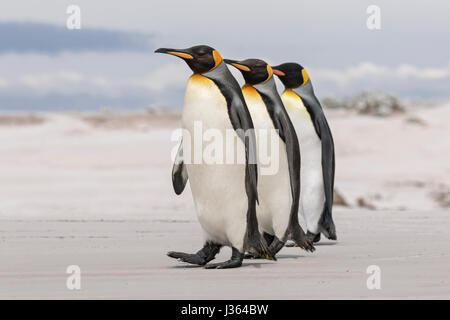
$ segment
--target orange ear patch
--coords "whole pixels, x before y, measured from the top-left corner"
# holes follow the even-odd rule
[[[266,80],[266,81],[270,79],[273,75],[273,70],[270,65],[267,65],[267,68],[268,76]]]
[[[305,85],[309,79],[309,76],[305,69],[302,69],[302,73],[303,81],[302,85]]]
[[[213,50],[213,56],[215,63],[215,67],[219,65],[222,61],[222,57],[221,56],[218,52],[219,51]]]

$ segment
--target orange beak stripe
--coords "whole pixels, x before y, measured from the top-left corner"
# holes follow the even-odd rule
[[[272,69],[274,74],[278,76],[285,76],[285,73],[277,69]]]
[[[250,71],[250,68],[246,66],[240,64],[234,63],[232,63],[233,66],[240,70],[248,72]]]
[[[184,59],[190,59],[188,60],[195,58],[191,55],[186,53],[171,51],[166,53],[176,56],[177,56]]]

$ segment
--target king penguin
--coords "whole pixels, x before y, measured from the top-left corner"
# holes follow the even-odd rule
[[[301,174],[302,187],[300,198],[300,210],[306,222],[308,238],[316,242],[320,241],[320,234],[323,233],[329,240],[337,240],[335,225],[332,216],[333,194],[335,170],[335,158],[333,137],[319,100],[316,98],[311,81],[307,72],[302,66],[296,63],[285,63],[271,68],[279,78],[285,87],[281,97],[291,120],[297,132],[300,145],[302,161]]]
[[[269,149],[261,143],[267,143],[267,139],[263,139],[262,135],[267,134],[268,130],[277,130],[278,148],[269,151],[269,158],[278,162],[278,170],[270,174],[261,175],[261,163],[258,167],[260,172],[259,176],[258,191],[260,199],[257,209],[257,217],[265,238],[268,243],[271,254],[276,254],[284,245],[287,239],[292,239],[299,246],[308,251],[314,251],[313,245],[307,238],[298,221],[298,215],[300,188],[300,153],[298,139],[294,128],[286,112],[277,90],[270,65],[260,59],[250,59],[239,61],[225,59],[225,62],[240,70],[246,82],[242,89],[243,94],[255,126],[257,136],[258,156],[262,148]]]
[[[154,52],[169,54],[183,59],[193,72],[187,84],[182,114],[183,140],[176,158],[172,174],[173,183],[176,193],[181,193],[189,180],[199,222],[204,232],[205,242],[203,248],[194,254],[178,252],[169,252],[168,256],[189,263],[204,266],[208,269],[241,267],[246,249],[269,260],[275,259],[270,253],[259,231],[256,213],[256,203],[258,199],[257,186],[256,139],[253,130],[253,123],[241,92],[239,85],[227,67],[218,51],[208,46],[200,45],[185,49],[176,49],[160,48]],[[203,128],[212,128],[221,132],[223,137],[231,131],[237,141],[245,151],[245,163],[221,164],[209,164],[204,162],[186,161],[186,150],[196,150],[198,141],[193,141],[195,124],[201,124]],[[231,259],[222,263],[208,264],[214,258],[222,246],[229,246],[233,249]],[[199,153],[203,154],[202,146]]]

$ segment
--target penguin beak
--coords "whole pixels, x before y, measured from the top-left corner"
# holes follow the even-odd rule
[[[224,59],[223,61],[228,64],[231,64],[239,62],[236,60],[228,59]]]
[[[275,68],[277,67],[272,67],[272,70],[275,75],[280,76],[285,76],[286,74],[280,70],[278,69]]]
[[[237,60],[225,59],[224,58],[225,63],[229,64],[242,71],[250,72],[250,68],[249,67],[244,65],[238,61]]]
[[[176,56],[180,58],[190,60],[195,58],[189,53],[188,53],[186,49],[176,49],[164,48],[160,48],[156,50],[155,49],[155,53],[161,53],[168,54]]]

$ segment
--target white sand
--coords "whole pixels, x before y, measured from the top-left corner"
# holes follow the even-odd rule
[[[446,106],[385,119],[358,116],[338,111],[329,112],[329,121],[334,133],[337,152],[337,187],[352,207],[335,209],[339,243],[332,245],[326,240],[313,255],[292,247],[283,249],[278,262],[260,261],[246,261],[245,266],[237,270],[206,270],[186,266],[165,256],[167,250],[196,251],[201,245],[200,227],[197,223],[189,189],[179,198],[173,194],[170,178],[170,151],[174,144],[170,139],[171,132],[179,123],[171,117],[146,116],[144,121],[137,121],[135,117],[103,122],[83,121],[79,115],[44,114],[45,122],[41,124],[9,126],[0,120],[0,298],[324,298],[450,298],[450,211],[442,205],[449,193],[450,161],[450,142],[447,137],[450,107]],[[82,291],[70,291],[65,288],[66,266],[78,264],[82,270]],[[380,265],[382,272],[382,289],[373,291],[366,289],[366,267],[373,264]],[[359,198],[379,210],[369,211],[356,206]],[[226,248],[217,260],[227,259],[230,251]]]
[[[331,118],[330,122],[335,138],[337,154],[336,186],[353,204],[357,198],[361,197],[378,208],[408,210],[426,210],[440,207],[439,203],[435,200],[436,194],[445,193],[447,201],[450,201],[450,141],[449,136],[450,104],[439,108],[421,109],[387,119],[343,114]]]
[[[1,221],[2,257],[0,272],[0,298],[104,298],[249,299],[299,299],[330,298],[339,299],[394,298],[450,298],[450,236],[448,229],[450,218],[447,212],[439,211],[429,212],[338,210],[336,216],[341,238],[334,246],[328,240],[319,245],[315,253],[307,253],[297,248],[285,248],[280,252],[278,262],[246,260],[242,268],[231,270],[209,270],[188,266],[164,256],[167,250],[196,251],[202,243],[198,224],[194,222],[181,223],[159,222],[153,220],[75,221]],[[80,291],[69,291],[66,287],[66,267],[74,264],[79,265],[82,273]],[[381,269],[381,290],[368,290],[366,286],[367,275],[366,270],[369,265],[378,265]],[[225,249],[216,260],[221,261],[229,257],[230,249]]]

